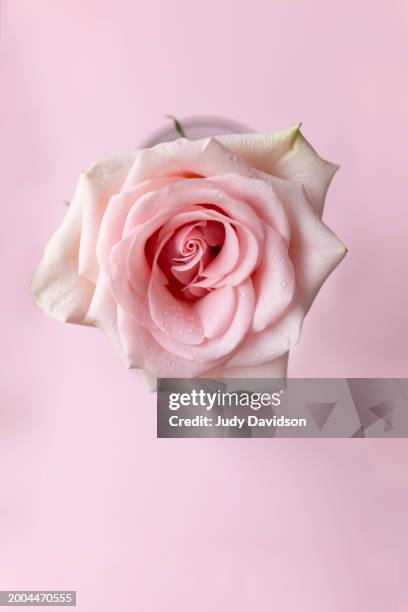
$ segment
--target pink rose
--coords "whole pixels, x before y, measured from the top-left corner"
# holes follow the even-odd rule
[[[295,125],[288,130],[270,134],[229,135],[195,141],[183,139],[142,150],[112,155],[81,174],[78,186],[65,218],[48,245],[33,282],[33,295],[46,313],[59,320],[99,327],[108,335],[129,368],[141,368],[152,377],[233,376],[285,376],[288,351],[298,340],[304,317],[324,281],[345,255],[345,247],[321,220],[326,192],[337,167],[318,156]]]

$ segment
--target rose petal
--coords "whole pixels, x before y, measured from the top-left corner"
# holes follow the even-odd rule
[[[176,299],[160,281],[157,272],[157,264],[155,264],[153,270],[148,292],[148,302],[151,315],[154,322],[165,337],[174,338],[178,341],[190,345],[200,344],[204,338],[203,329],[200,318],[192,306]]]
[[[295,288],[295,276],[293,266],[289,258],[286,247],[280,235],[270,227],[265,227],[266,235],[265,248],[261,263],[252,278],[256,297],[256,303],[252,328],[255,333],[261,331],[276,321],[283,313],[292,301]]]
[[[222,286],[226,284],[237,285],[243,282],[251,273],[255,268],[258,262],[261,249],[258,240],[247,227],[234,219],[232,219],[215,210],[202,208],[198,208],[185,212],[181,212],[173,217],[167,222],[163,226],[159,234],[159,239],[166,233],[173,231],[178,227],[195,219],[202,219],[215,220],[223,224],[226,229],[230,224],[234,225],[238,237],[239,247],[238,254],[235,248],[235,255],[239,255],[236,264],[233,259],[233,268],[224,276],[205,278],[199,280],[193,283],[197,287],[211,287]],[[222,261],[225,267],[229,267],[229,259],[227,255]],[[214,260],[214,266],[217,270],[216,263],[218,256]],[[234,240],[232,236],[229,232],[230,239]],[[261,245],[263,242],[263,235],[262,233]]]
[[[32,294],[39,306],[51,317],[66,322],[87,324],[86,314],[94,292],[95,286],[93,282],[78,274],[78,252],[80,239],[82,214],[84,201],[82,195],[85,178],[82,174],[75,194],[63,221],[49,242],[32,281]]]
[[[226,274],[235,268],[240,256],[240,247],[237,235],[236,233],[229,223],[223,223],[225,234],[225,239],[222,248],[218,254],[205,268],[202,273],[203,278],[204,277],[213,279]]]
[[[113,296],[110,286],[110,280],[107,275],[101,272],[98,278],[95,290],[88,312],[88,317],[92,324],[104,332],[113,345],[116,350],[127,367],[130,367],[121,342],[118,329],[117,314],[117,302]]]
[[[154,338],[167,350],[171,353],[184,358],[205,363],[211,361],[224,357],[234,350],[244,337],[250,326],[252,321],[254,304],[254,295],[251,281],[249,280],[239,286],[233,288],[237,301],[236,310],[231,324],[223,335],[216,338],[208,339],[197,346],[192,346],[178,342],[171,337],[157,330],[152,330],[151,332]]]
[[[255,179],[245,176],[235,174],[231,174],[213,178],[212,181],[216,182],[224,190],[234,198],[244,202],[251,207],[253,218],[255,213],[270,226],[277,230],[288,244],[290,240],[290,228],[284,206],[279,200],[273,188],[269,182],[269,177]]]
[[[187,242],[189,237],[202,237],[202,233],[198,232],[198,229],[194,232],[196,228],[200,228],[206,225],[207,221],[198,221],[186,225],[180,228],[174,238],[174,245],[175,249],[173,255],[173,257],[177,255],[177,253],[181,255],[183,252],[185,243]]]
[[[217,210],[205,208],[208,212],[216,212],[222,210],[222,214],[230,221],[233,220],[240,223],[251,231],[261,243],[263,239],[263,230],[261,222],[254,213],[253,208],[246,203],[230,196],[220,190],[220,185],[209,179],[187,179],[169,186],[166,190],[166,198],[162,197],[161,191],[149,200],[152,214],[157,214],[160,209],[169,210],[185,209],[189,206],[192,211],[198,210],[206,205],[216,206]],[[129,230],[137,224],[138,207],[134,207],[130,213],[127,225]],[[163,232],[167,232],[170,228],[166,228]],[[175,229],[175,225],[170,229]]]
[[[310,307],[321,286],[329,275],[345,256],[347,249],[337,237],[321,220],[310,203],[303,189],[300,185],[279,179],[273,179],[273,184],[280,200],[284,202],[291,228],[292,237],[289,251],[289,255],[295,270],[296,283],[306,312]]]
[[[305,313],[304,309],[298,301],[292,306],[275,325],[255,334],[249,334],[245,339],[233,357],[226,362],[226,367],[240,367],[257,366],[271,361],[284,354],[297,343],[300,333]]]
[[[257,239],[248,228],[238,223],[234,223],[235,229],[238,237],[239,247],[239,258],[232,271],[215,282],[213,286],[218,287],[228,285],[236,286],[246,280],[256,268],[260,259],[261,248]],[[202,276],[205,276],[204,271]]]
[[[235,157],[217,140],[212,137],[198,140],[179,139],[173,142],[161,143],[150,149],[144,149],[137,152],[134,162],[124,185],[124,189],[128,189],[143,181],[162,175],[171,176],[186,176],[193,175],[205,177],[215,176],[232,172],[247,173],[249,168],[248,164],[245,160]]]
[[[117,244],[112,250],[109,265],[109,273],[112,292],[119,306],[131,316],[138,323],[145,326],[154,327],[155,325],[150,314],[147,302],[145,297],[140,295],[133,287],[127,274],[128,266],[129,253],[132,247],[132,237],[129,238]]]
[[[149,204],[151,200],[151,194],[156,192],[175,181],[181,179],[176,179],[169,177],[164,177],[144,182],[130,190],[121,193],[111,197],[101,223],[96,249],[99,265],[108,273],[110,253],[114,245],[122,239],[126,220],[127,220],[130,210],[134,207],[138,209],[138,224],[147,221],[151,216],[151,212],[149,209]]]
[[[189,285],[196,277],[199,270],[199,266],[203,253],[200,248],[193,257],[183,265],[171,266],[171,274],[181,283],[185,285]]]
[[[236,134],[221,136],[217,136],[217,140],[229,149],[246,160],[248,164],[268,174],[299,183],[303,185],[317,214],[321,217],[328,187],[338,167],[320,157],[300,132],[300,123],[296,123],[286,130],[264,134]]]
[[[166,187],[166,207],[163,206],[163,195],[161,191],[154,193],[149,193],[144,196],[133,206],[128,215],[123,233],[124,237],[137,230],[140,211],[140,206],[148,202],[153,217],[141,225],[137,231],[140,232],[138,239],[134,241],[134,248],[129,260],[134,271],[130,276],[131,281],[136,290],[142,295],[145,290],[148,280],[145,267],[138,273],[139,262],[145,260],[145,244],[147,239],[160,228],[159,239],[164,235],[186,224],[203,220],[223,222],[230,222],[229,217],[223,215],[216,210],[203,208],[202,203],[219,205],[219,191],[213,189],[211,182],[190,179]],[[229,278],[228,282],[238,284],[243,281],[257,264],[259,247],[248,233],[247,224],[257,240],[261,245],[263,238],[262,226],[249,206],[225,195],[222,202],[222,206],[233,212],[233,221],[237,229],[238,234],[242,236],[241,263],[242,270],[234,269],[234,277]],[[237,226],[242,222],[242,228]],[[184,211],[176,214],[180,210]]]
[[[201,320],[206,338],[213,338],[220,337],[227,329],[230,325],[236,309],[237,292],[230,285],[219,289],[215,289],[199,300],[193,305]]]
[[[152,377],[194,377],[202,374],[210,368],[216,367],[220,364],[222,360],[205,363],[184,359],[171,354],[161,346],[155,340],[147,329],[140,326],[126,313],[119,308],[118,311],[118,327],[119,333],[129,367],[134,368],[142,368]]]
[[[225,232],[223,224],[215,221],[208,221],[202,228],[203,235],[207,243],[212,247],[216,246],[220,246],[223,244],[225,237]]]
[[[128,245],[128,256],[126,272],[130,283],[134,289],[141,297],[145,297],[147,292],[151,276],[151,268],[146,257],[146,245],[147,241],[162,225],[171,215],[169,211],[154,218],[134,229],[122,242]]]
[[[99,266],[96,255],[96,247],[98,240],[101,222],[110,198],[120,191],[134,159],[134,152],[112,154],[103,160],[92,165],[88,171],[82,173],[82,185],[81,196],[83,200],[83,209],[81,227],[81,236],[78,260],[78,272],[96,284],[99,273]]]

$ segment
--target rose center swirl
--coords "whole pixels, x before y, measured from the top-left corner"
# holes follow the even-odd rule
[[[162,248],[158,261],[158,265],[169,281],[168,288],[175,297],[190,301],[194,301],[207,294],[212,288],[197,286],[196,283],[200,282],[207,267],[219,254],[225,242],[225,230],[222,223],[215,221],[209,221],[205,220],[183,225],[174,231]]]

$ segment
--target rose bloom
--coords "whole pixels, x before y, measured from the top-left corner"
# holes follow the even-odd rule
[[[33,281],[33,296],[48,315],[65,322],[96,326],[105,332],[128,367],[141,369],[150,377],[265,377],[286,375],[288,350],[298,341],[303,319],[324,281],[345,255],[346,249],[321,219],[327,189],[337,167],[319,157],[300,132],[300,124],[287,130],[268,134],[229,135],[193,141],[184,138],[145,149],[110,155],[81,174],[77,189],[63,222],[49,242]]]

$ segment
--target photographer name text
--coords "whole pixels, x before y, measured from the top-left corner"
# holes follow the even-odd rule
[[[262,418],[255,415],[249,415],[245,417],[239,417],[235,415],[231,417],[224,417],[219,415],[217,419],[207,416],[199,415],[192,417],[180,417],[176,415],[169,416],[169,425],[172,427],[195,427],[199,428],[212,427],[223,428],[227,427],[241,429],[245,426],[252,427],[274,427],[307,427],[307,420],[304,418],[289,418],[282,415],[278,416],[275,415],[269,418]]]

